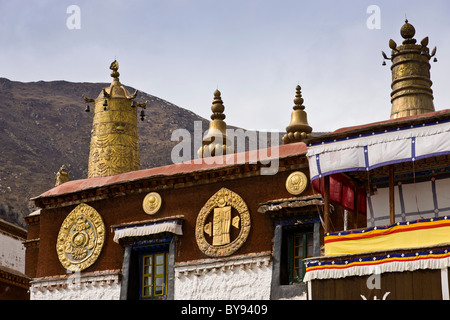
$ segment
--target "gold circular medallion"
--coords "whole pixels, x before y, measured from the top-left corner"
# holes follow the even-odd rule
[[[147,214],[152,215],[154,214],[160,209],[162,202],[161,196],[157,193],[156,192],[152,192],[148,194],[144,197],[143,204],[143,209]]]
[[[195,232],[197,244],[200,250],[206,255],[212,257],[222,257],[231,255],[239,249],[245,242],[249,234],[251,226],[250,215],[247,205],[239,195],[223,187],[209,199],[200,211],[197,219]]]
[[[59,260],[65,269],[72,271],[81,271],[92,265],[97,259],[102,249],[104,243],[105,231],[103,220],[97,211],[93,208],[85,204],[80,204],[70,212],[63,222],[58,235],[56,248]]]
[[[286,180],[286,188],[288,192],[294,195],[298,195],[300,194],[306,189],[308,182],[307,176],[302,172],[298,171],[291,173]]]

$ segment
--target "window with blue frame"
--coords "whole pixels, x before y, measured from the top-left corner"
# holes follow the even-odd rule
[[[168,264],[168,252],[150,252],[148,253],[144,253],[140,255],[140,265],[141,272],[140,299],[163,299],[167,296]]]

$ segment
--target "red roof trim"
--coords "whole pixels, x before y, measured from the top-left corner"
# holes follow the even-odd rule
[[[69,181],[59,186],[55,187],[32,199],[32,201],[40,198],[53,197],[95,188],[139,180],[154,177],[168,177],[178,175],[183,175],[196,172],[211,171],[217,169],[250,163],[268,161],[277,156],[276,151],[270,148],[251,151],[219,157],[215,157],[193,160],[188,162],[147,169],[139,170],[111,176],[99,177]],[[305,143],[301,142],[278,146],[278,159],[299,155],[306,154],[307,148]]]
[[[443,110],[411,116],[394,119],[392,119],[371,123],[365,124],[357,126],[346,127],[335,130],[333,133],[342,133],[356,130],[379,126],[394,124],[398,124],[400,125],[405,122],[417,120],[423,118],[430,118],[438,116],[444,114],[450,113],[450,109],[445,109],[447,110]]]

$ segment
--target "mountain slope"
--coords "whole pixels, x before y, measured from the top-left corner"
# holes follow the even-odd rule
[[[40,82],[23,83],[0,78],[0,144],[1,148],[0,165],[0,218],[24,227],[23,217],[35,209],[29,199],[53,187],[55,183],[55,174],[64,163],[71,172],[71,180],[86,178],[87,174],[90,137],[93,113],[84,112],[85,104],[81,94],[96,98],[103,88],[110,85],[106,83],[73,83],[65,81]],[[194,127],[194,121],[203,121],[203,129],[207,128],[209,122],[189,111],[157,97],[141,92],[136,100],[141,101],[148,100],[145,122],[138,121],[141,168],[147,168],[170,164],[170,153],[176,142],[171,141],[171,134],[174,129],[183,128],[191,131]],[[130,92],[134,92],[133,88],[126,87]]]

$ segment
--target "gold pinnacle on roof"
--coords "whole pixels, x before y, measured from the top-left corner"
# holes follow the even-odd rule
[[[221,97],[221,93],[219,90],[215,90],[214,95],[214,99],[211,108],[212,112],[211,118],[212,120],[209,125],[209,129],[206,133],[203,139],[203,145],[198,151],[198,157],[200,158],[219,155],[223,155],[233,153],[233,150],[230,142],[226,135],[226,124],[224,120],[226,116],[223,112],[225,108],[222,101]]]
[[[401,28],[400,33],[404,40],[398,47],[394,40],[390,39],[389,46],[392,51],[390,58],[382,51],[383,58],[392,61],[391,72],[392,72],[391,97],[391,113],[390,118],[393,119],[435,111],[433,100],[432,82],[430,75],[430,65],[429,61],[436,53],[436,47],[432,50],[431,55],[427,46],[429,40],[426,36],[418,45],[416,39],[413,38],[415,34],[415,28],[406,19],[404,24]],[[435,57],[433,61],[437,61]]]
[[[67,169],[65,165],[62,165],[58,172],[57,172],[55,176],[56,178],[55,186],[58,186],[64,183],[69,181],[70,176],[71,172],[67,172]]]
[[[303,104],[304,101],[301,94],[301,87],[297,84],[296,91],[296,95],[293,101],[294,101],[293,111],[291,114],[291,119],[290,123],[286,128],[287,134],[284,135],[282,139],[284,144],[287,144],[296,142],[300,142],[307,138],[311,136],[312,129],[309,125],[307,121],[307,113],[304,111],[305,107]]]
[[[138,107],[145,109],[147,102],[143,103],[136,103],[134,100],[138,93],[137,89],[133,94],[129,93],[119,80],[118,63],[116,60],[110,65],[111,73],[113,80],[110,86],[102,89],[97,99],[87,98],[84,94],[83,96],[87,104],[86,111],[90,111],[89,103],[94,102],[94,113],[90,147],[88,174],[88,178],[99,176],[108,176],[123,173],[140,169],[140,163],[138,142],[137,117],[137,111]],[[143,109],[140,115],[142,121],[145,116]]]

